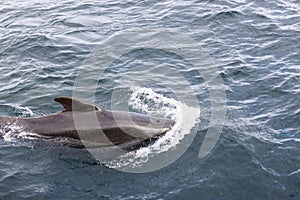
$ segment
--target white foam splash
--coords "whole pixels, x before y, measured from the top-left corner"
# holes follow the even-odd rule
[[[33,140],[39,137],[38,136],[37,134],[36,134],[24,131],[23,127],[19,125],[15,122],[14,123],[8,124],[2,127],[1,126],[0,134],[3,137],[4,141],[9,142],[16,142],[20,140]]]
[[[4,141],[9,142],[15,142],[17,141],[17,137],[21,131],[21,127],[20,127],[17,125],[13,123],[14,124],[11,124],[1,127],[1,134],[4,140]]]
[[[132,94],[128,102],[132,109],[136,111],[151,115],[164,117],[168,117],[175,120],[175,124],[170,131],[156,141],[152,144],[132,152],[130,152],[112,161],[104,162],[104,164],[111,168],[130,167],[134,168],[142,165],[142,164],[147,162],[149,158],[154,156],[160,153],[168,151],[172,148],[176,148],[176,144],[178,146],[185,136],[190,133],[192,128],[199,122],[200,117],[200,113],[199,109],[187,106],[179,101],[164,96],[155,92],[151,88],[137,87],[131,87]]]
[[[19,113],[21,114],[19,115],[26,117],[30,117],[34,115],[33,111],[29,108],[28,107],[24,107],[16,105],[13,105],[13,106],[18,114]]]
[[[38,135],[33,133],[25,132],[22,126],[19,125],[16,121],[12,120],[10,123],[1,125],[0,134],[6,142],[16,142],[20,139],[31,140],[36,139]],[[30,117],[34,115],[31,109],[27,107],[23,107],[18,105],[3,105],[13,109],[14,114],[16,114],[21,117]]]

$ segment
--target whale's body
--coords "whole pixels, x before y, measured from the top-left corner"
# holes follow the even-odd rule
[[[23,131],[36,134],[44,138],[67,138],[76,147],[85,147],[94,148],[101,147],[118,146],[123,149],[128,151],[133,150],[150,141],[156,139],[167,132],[174,125],[174,121],[166,118],[153,117],[131,112],[115,111],[111,111],[100,108],[97,106],[67,97],[59,97],[54,100],[63,105],[65,109],[61,112],[44,116],[28,118],[8,117],[4,116],[0,117],[0,129],[9,130],[9,126],[13,124],[21,128]]]

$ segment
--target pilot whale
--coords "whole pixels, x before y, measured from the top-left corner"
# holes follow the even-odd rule
[[[42,138],[50,139],[57,138],[65,138],[72,142],[71,146],[79,148],[97,148],[102,147],[117,146],[122,149],[128,151],[134,150],[152,141],[157,139],[171,129],[175,122],[168,118],[155,117],[132,112],[116,111],[112,111],[101,108],[99,106],[65,96],[60,96],[53,100],[61,104],[64,108],[61,112],[39,117],[30,117],[26,118],[2,116],[0,118],[0,129],[3,131],[9,131],[12,124],[20,127],[22,131],[34,134]]]

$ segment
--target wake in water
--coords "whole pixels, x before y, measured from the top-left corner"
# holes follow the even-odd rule
[[[34,115],[31,109],[17,105],[11,105],[5,104],[7,105],[0,105],[0,116],[3,115],[13,114],[13,116],[26,117],[32,117]]]
[[[158,154],[165,152],[179,145],[182,140],[186,135],[190,133],[192,128],[199,122],[200,118],[200,113],[199,109],[187,106],[179,101],[164,96],[155,92],[151,88],[137,87],[131,87],[130,89],[132,93],[128,101],[129,106],[134,110],[142,113],[157,116],[164,117],[168,117],[172,119],[176,122],[172,129],[159,139],[152,144],[121,156],[113,161],[104,162],[105,165],[112,168],[119,168],[128,167],[133,168],[138,167],[147,162],[151,158]]]
[[[30,133],[23,131],[23,128],[15,121],[13,120],[9,123],[3,124],[0,120],[0,136],[3,137],[4,141],[9,142],[16,142],[20,140],[31,140],[35,139],[39,136],[38,135],[31,133]],[[14,116],[21,117],[31,117],[34,115],[31,109],[24,107],[16,105],[1,105],[0,107],[0,111],[1,115],[13,114]]]

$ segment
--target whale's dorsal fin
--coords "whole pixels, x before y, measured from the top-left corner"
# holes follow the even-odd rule
[[[97,110],[101,111],[101,110],[98,106],[91,104],[86,103],[79,100],[74,99],[70,97],[62,96],[54,99],[54,101],[55,101],[61,104],[64,108],[64,109],[62,112],[74,111],[85,112],[93,111]]]

